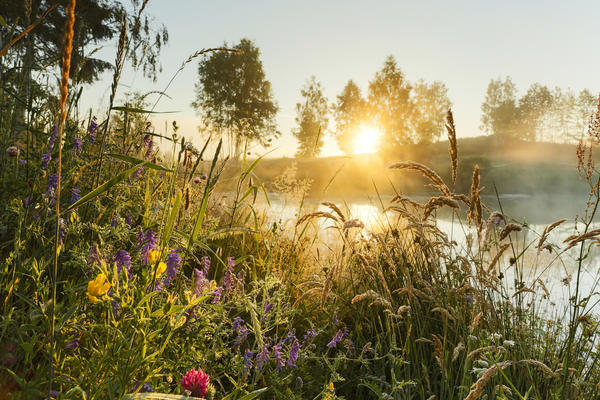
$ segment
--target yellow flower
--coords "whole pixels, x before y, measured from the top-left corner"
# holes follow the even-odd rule
[[[332,400],[334,399],[335,391],[334,385],[332,381],[330,381],[325,390],[325,394],[323,398],[325,400]]]
[[[93,280],[89,281],[87,289],[87,294],[88,298],[92,303],[96,303],[101,299],[108,299],[107,293],[111,286],[110,282],[107,282],[107,278],[105,274],[101,273]]]
[[[156,272],[156,276],[157,278],[162,275],[165,271],[167,267],[166,263],[162,262],[161,261],[158,265]]]
[[[149,250],[148,255],[148,262],[150,263],[154,263],[159,259],[160,253],[158,250]]]
[[[79,219],[78,215],[76,211],[71,212],[70,221],[72,223],[78,222],[79,220]]]

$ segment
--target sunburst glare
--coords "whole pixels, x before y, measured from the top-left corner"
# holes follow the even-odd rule
[[[353,150],[354,154],[358,154],[373,153],[379,150],[380,142],[382,136],[382,132],[376,127],[372,125],[362,125],[358,130],[356,135],[353,141]]]

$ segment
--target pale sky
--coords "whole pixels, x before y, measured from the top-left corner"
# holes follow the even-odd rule
[[[300,99],[300,88],[312,74],[321,82],[326,96],[332,103],[349,79],[353,79],[365,93],[369,83],[388,55],[393,55],[409,80],[443,81],[448,87],[459,137],[480,135],[480,108],[490,79],[510,75],[522,94],[534,82],[578,91],[586,87],[596,94],[600,89],[600,35],[599,31],[600,1],[382,1],[321,0],[287,1],[232,1],[150,0],[148,12],[168,28],[170,39],[161,56],[163,71],[156,84],[143,78],[142,73],[125,72],[121,81],[120,95],[131,89],[143,92],[162,89],[184,60],[197,49],[219,46],[225,42],[236,43],[242,38],[250,38],[259,47],[266,76],[271,82],[275,98],[280,108],[277,119],[283,137],[276,142],[271,156],[293,156],[297,144],[290,131],[294,127],[295,105]],[[195,98],[194,85],[197,80],[197,61],[193,61],[177,78],[168,92],[172,100],[163,97],[156,110],[176,110],[180,112],[155,119],[157,128],[164,126],[164,118],[177,120],[181,134],[201,143],[196,127],[200,121],[190,104]],[[108,103],[111,75],[106,73],[104,80],[88,89],[86,106],[97,108]],[[322,155],[340,154],[334,139],[328,138]],[[102,52],[110,62],[114,59],[115,44],[110,43]]]

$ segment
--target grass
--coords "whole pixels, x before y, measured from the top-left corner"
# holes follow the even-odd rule
[[[599,397],[598,320],[592,312],[598,297],[579,290],[599,235],[594,219],[600,199],[598,173],[584,151],[570,173],[557,165],[571,162],[572,145],[497,143],[497,138],[459,139],[457,181],[452,184],[447,143],[408,147],[393,155],[299,161],[293,169],[289,160],[229,160],[221,154],[222,143],[209,139],[203,149],[192,148],[173,123],[161,149],[154,147],[157,134],[147,127],[143,97],[134,105],[106,111],[107,119],[94,126],[91,116],[78,120],[75,103],[53,140],[53,124],[62,107],[29,108],[25,124],[17,123],[13,82],[20,82],[18,69],[0,81],[0,122],[2,126],[0,235],[0,398],[30,399],[41,398],[115,399],[120,398],[179,398],[191,394],[209,399],[570,399],[587,399]],[[497,187],[513,192],[539,192],[544,179],[583,194],[579,230],[559,244],[550,242],[546,231],[532,241],[523,243],[516,232],[530,228],[488,205],[482,195]],[[308,191],[340,195],[359,193],[367,187],[395,195],[391,201],[377,199],[389,212],[382,215],[379,229],[371,232],[336,203],[324,203],[320,212],[303,208]],[[574,288],[566,310],[552,309],[543,280],[529,279],[525,271],[548,269],[575,254]],[[272,220],[256,204],[274,190],[299,204],[300,213],[290,226]],[[444,211],[469,238],[460,245],[436,226],[436,216]],[[196,386],[181,383],[199,369],[210,375],[210,384],[196,377]],[[431,197],[419,203],[404,196],[418,191]],[[328,220],[330,237],[325,241],[318,221]],[[111,88],[117,92],[119,70]],[[62,191],[58,190],[57,177],[62,176]],[[383,171],[389,160],[395,168]],[[551,250],[553,258],[540,257]]]

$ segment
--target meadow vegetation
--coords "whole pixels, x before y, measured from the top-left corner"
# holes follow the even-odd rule
[[[325,211],[300,208],[309,191],[336,184],[337,177],[316,174],[326,160],[298,163],[294,172],[281,160],[248,159],[244,150],[239,161],[226,158],[223,142],[210,138],[198,149],[180,133],[176,123],[159,135],[148,121],[153,109],[113,104],[127,44],[127,30],[122,26],[110,106],[105,115],[77,117],[77,97],[69,88],[69,51],[75,0],[66,7],[66,43],[58,95],[29,105],[24,118],[14,118],[21,100],[11,88],[15,78],[4,73],[0,93],[1,192],[0,217],[0,398],[118,399],[127,398],[286,399],[589,399],[599,397],[600,369],[598,322],[592,311],[598,298],[579,292],[581,273],[600,234],[593,222],[600,199],[600,178],[590,149],[600,141],[600,107],[591,120],[587,139],[575,149],[564,145],[531,145],[534,152],[545,146],[564,160],[574,158],[573,172],[555,172],[566,185],[582,185],[582,213],[575,233],[560,244],[548,241],[548,234],[565,220],[550,224],[534,242],[518,245],[515,234],[528,228],[481,201],[483,187],[493,183],[504,190],[515,178],[520,191],[528,178],[516,178],[515,172],[491,179],[494,164],[512,157],[534,173],[557,163],[557,158],[537,160],[484,139],[457,140],[451,111],[444,117],[449,143],[432,144],[428,149],[414,147],[368,161],[383,166],[403,184],[376,181],[376,187],[394,196],[382,206],[388,211],[377,231],[370,231],[339,204],[324,202]],[[559,256],[576,250],[576,275],[564,277],[575,285],[566,310],[552,310],[543,280],[526,281],[523,270],[547,267],[541,254]],[[270,191],[282,193],[299,204],[299,216],[290,224],[274,221],[256,205],[258,200],[268,201]],[[463,247],[437,227],[436,213],[448,209],[469,238]],[[322,223],[326,220],[336,242],[322,247]],[[417,190],[430,196],[419,203],[406,195]],[[369,170],[356,161],[366,185],[371,186]],[[494,147],[487,157],[478,156],[482,147]]]

